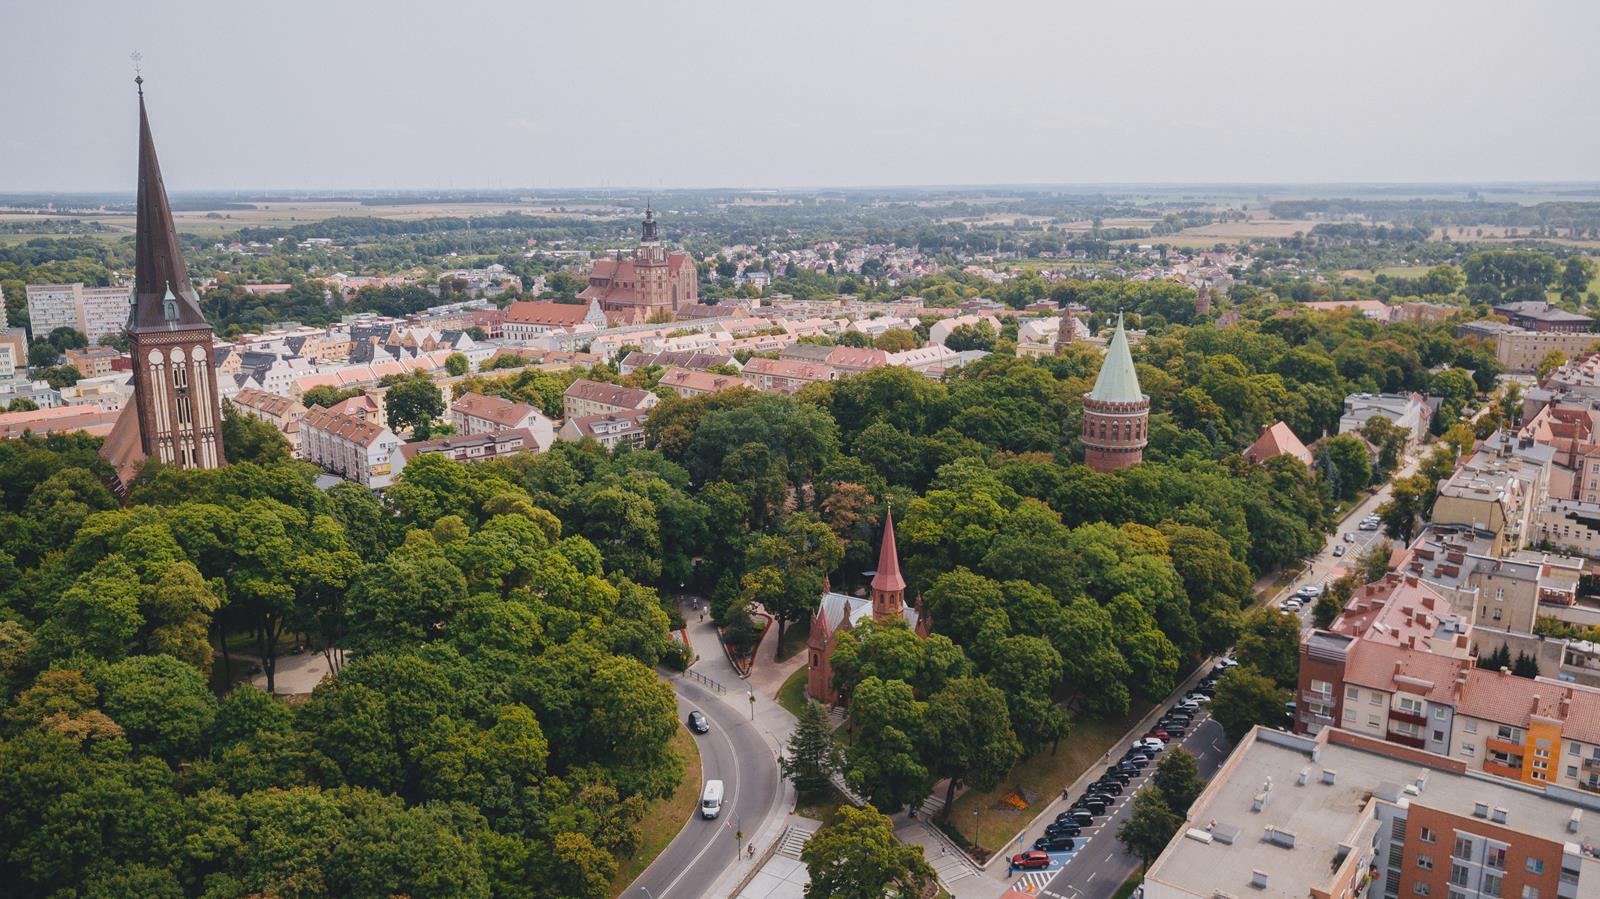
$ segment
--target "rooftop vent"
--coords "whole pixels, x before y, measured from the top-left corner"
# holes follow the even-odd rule
[[[1190,828],[1185,832],[1185,836],[1189,839],[1208,845],[1214,841],[1212,835],[1203,829],[1197,828]]]
[[[1479,818],[1487,818],[1489,813],[1489,808],[1487,804],[1479,802],[1481,803],[1474,803],[1473,816]]]
[[[1321,774],[1321,781],[1323,784],[1330,785],[1334,784],[1337,776],[1337,772],[1331,769],[1324,769]]]
[[[1253,870],[1251,876],[1251,880],[1250,884],[1253,888],[1260,889],[1267,889],[1269,878],[1266,872],[1259,870]]]
[[[1307,784],[1309,780],[1312,768],[1308,766],[1301,769],[1297,778],[1296,783],[1299,786],[1303,786]]]
[[[1264,830],[1264,840],[1274,845],[1291,849],[1295,847],[1296,836],[1293,832],[1269,825]]]
[[[1425,768],[1419,770],[1418,774],[1414,781],[1414,785],[1419,792],[1425,787],[1428,777],[1428,770]]]
[[[1503,824],[1507,822],[1508,818],[1508,812],[1506,808],[1502,807],[1496,807],[1493,811],[1491,818],[1492,822]]]
[[[1567,832],[1574,833],[1578,832],[1581,822],[1582,814],[1582,810],[1575,808],[1572,812],[1567,825]]]

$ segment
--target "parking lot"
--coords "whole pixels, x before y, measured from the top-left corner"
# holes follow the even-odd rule
[[[1211,719],[1204,703],[1196,709],[1186,732],[1149,758],[1145,768],[1129,773],[1129,781],[1118,795],[1112,795],[1102,814],[1093,815],[1093,822],[1081,828],[1070,851],[1046,851],[1050,863],[1038,868],[1012,870],[1017,888],[1031,888],[1039,894],[1075,899],[1087,895],[1109,894],[1136,866],[1138,861],[1127,855],[1116,837],[1117,830],[1131,812],[1132,798],[1149,782],[1164,752],[1179,745],[1196,756],[1201,778],[1209,777],[1225,758],[1227,749],[1220,726]],[[1052,820],[1046,817],[1023,835],[1008,853],[1013,855],[1030,850]],[[1115,766],[1132,746],[1131,740],[1106,757],[1091,775],[1102,779],[1106,768]],[[1069,796],[1075,803],[1086,791],[1081,787]],[[1051,808],[1058,815],[1069,806],[1063,802]]]

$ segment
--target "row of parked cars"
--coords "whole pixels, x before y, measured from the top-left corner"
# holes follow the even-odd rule
[[[1202,706],[1210,702],[1217,678],[1227,669],[1238,663],[1226,657],[1199,683],[1194,691],[1173,706],[1146,735],[1136,740],[1118,762],[1106,768],[1103,773],[1068,810],[1059,814],[1029,851],[1015,855],[1009,860],[1013,869],[1045,868],[1050,864],[1049,852],[1062,852],[1074,849],[1083,829],[1096,823],[1125,791],[1136,789],[1132,781],[1143,773],[1168,743],[1186,736],[1194,719]]]
[[[1314,604],[1321,596],[1325,589],[1322,584],[1302,586],[1291,596],[1283,601],[1280,605],[1282,611],[1292,613],[1300,611],[1303,607]]]

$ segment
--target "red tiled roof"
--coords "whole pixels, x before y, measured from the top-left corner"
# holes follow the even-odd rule
[[[369,446],[382,435],[385,429],[370,420],[360,418],[354,415],[342,414],[314,405],[308,412],[303,421],[304,428],[324,431],[362,446]]]
[[[488,420],[509,428],[516,428],[526,419],[529,414],[537,411],[532,405],[513,402],[500,397],[482,395],[468,392],[458,399],[451,405],[451,411],[474,417]]]
[[[1430,700],[1447,704],[1457,701],[1459,709],[1465,704],[1455,697],[1457,675],[1472,669],[1472,661],[1359,639],[1351,648],[1346,666],[1345,682],[1388,692],[1405,692],[1426,697]],[[1423,683],[1398,682],[1397,676]]]
[[[584,304],[567,304],[551,302],[515,301],[505,311],[504,323],[574,326],[582,323],[588,312],[588,306]]]
[[[650,394],[644,390],[578,378],[565,391],[564,396],[613,406],[625,409],[637,409],[648,400]]]
[[[885,526],[881,544],[877,570],[871,582],[871,587],[876,591],[888,592],[903,591],[906,585],[900,571],[891,509],[886,514]]]
[[[1285,422],[1279,421],[1265,429],[1253,444],[1244,453],[1246,459],[1255,463],[1261,463],[1278,455],[1290,455],[1309,465],[1312,461],[1312,455],[1302,442]]]

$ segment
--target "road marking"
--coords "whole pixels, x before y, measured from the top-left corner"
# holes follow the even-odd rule
[[[1097,874],[1097,872],[1091,874],[1085,881],[1085,885],[1091,882]]]
[[[1108,862],[1113,859],[1115,854],[1111,853],[1106,856],[1105,861]]]

